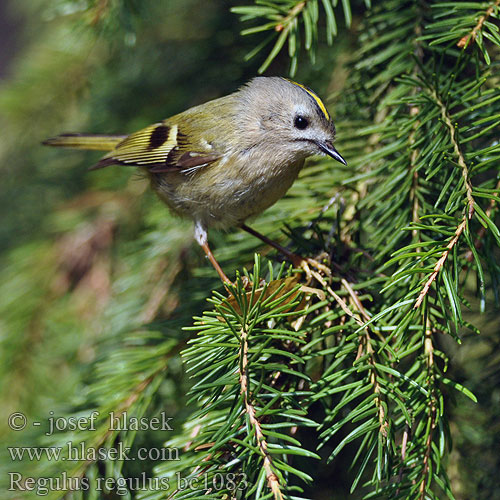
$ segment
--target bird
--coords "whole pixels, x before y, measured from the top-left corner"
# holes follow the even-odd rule
[[[245,221],[258,215],[284,196],[299,174],[307,157],[314,155],[327,155],[346,166],[347,163],[334,146],[336,128],[324,103],[314,91],[304,85],[283,77],[274,76],[266,77],[261,76],[252,79],[233,93],[201,104],[128,135],[65,133],[42,142],[49,146],[108,151],[89,171],[117,165],[139,167],[149,178],[151,187],[174,214],[192,219],[196,239],[224,283],[231,283],[214,256],[208,243],[208,231],[213,228],[225,230],[235,227],[241,228],[281,251],[299,265],[309,260],[299,257],[248,226]]]

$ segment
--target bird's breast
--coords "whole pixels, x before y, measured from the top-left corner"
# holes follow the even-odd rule
[[[259,214],[284,196],[297,177],[304,163],[304,159],[288,158],[277,151],[272,155],[257,154],[259,148],[254,148],[254,151],[247,151],[232,155],[227,155],[217,162],[202,169],[191,175],[175,172],[162,175],[160,181],[153,181],[153,185],[160,196],[175,212],[201,222],[207,227],[217,227],[225,229],[240,225],[248,218]]]

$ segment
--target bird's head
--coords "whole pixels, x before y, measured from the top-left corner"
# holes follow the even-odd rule
[[[325,106],[319,97],[311,90],[304,86],[287,79],[279,77],[257,77],[252,80],[237,93],[239,102],[238,116],[243,118],[241,125],[249,142],[262,144],[266,143],[278,151],[285,149],[298,159],[317,154],[325,154],[346,165],[345,161],[333,145],[335,138],[335,127]]]

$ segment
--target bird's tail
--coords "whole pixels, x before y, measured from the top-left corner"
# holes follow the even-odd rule
[[[122,141],[128,136],[124,135],[111,135],[89,134],[61,134],[59,136],[45,140],[42,144],[57,147],[62,147],[78,149],[90,150],[111,151]]]

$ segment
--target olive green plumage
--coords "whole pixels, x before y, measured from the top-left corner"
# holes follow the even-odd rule
[[[197,239],[203,245],[206,241],[206,232],[209,227],[227,228],[244,224],[245,220],[262,212],[284,195],[297,177],[307,157],[316,154],[328,154],[340,162],[346,163],[333,146],[335,127],[324,105],[317,95],[308,88],[286,79],[277,77],[257,77],[233,94],[196,106],[128,136],[66,134],[47,140],[44,144],[83,149],[100,149],[110,151],[92,169],[114,165],[128,165],[142,168],[150,177],[152,187],[174,213],[194,219]]]

